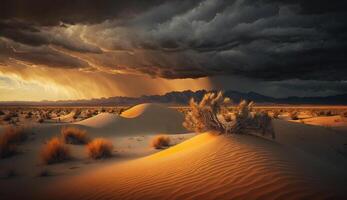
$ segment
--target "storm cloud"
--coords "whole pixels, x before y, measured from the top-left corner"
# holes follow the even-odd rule
[[[29,65],[38,65],[47,67],[84,69],[100,71],[112,74],[119,72],[133,74],[145,74],[150,76],[170,79],[231,76],[243,77],[252,80],[277,84],[290,89],[292,80],[297,80],[298,86],[303,87],[327,85],[337,93],[341,91],[340,83],[345,85],[347,70],[347,2],[336,0],[324,1],[302,0],[227,0],[167,1],[161,0],[139,1],[132,0],[122,1],[103,0],[99,1],[83,0],[61,1],[42,1],[6,0],[2,2],[0,18],[0,61],[5,65],[10,65],[9,59],[23,61]]]

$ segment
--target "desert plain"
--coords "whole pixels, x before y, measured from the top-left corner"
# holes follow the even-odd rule
[[[195,133],[187,129],[182,125],[185,113],[189,112],[190,108],[186,106],[170,106],[163,104],[153,104],[149,103],[126,107],[77,107],[2,107],[1,130],[2,137],[10,127],[19,128],[28,135],[25,140],[16,145],[16,154],[5,156],[0,160],[1,186],[0,195],[1,199],[342,199],[346,198],[347,162],[347,118],[345,114],[347,106],[255,106],[254,110],[269,113],[276,138],[250,133],[243,134],[220,134],[210,131]],[[42,149],[52,137],[62,137],[62,130],[68,127],[83,131],[89,139],[102,138],[110,142],[113,147],[109,156],[94,160],[88,152],[88,144],[65,144],[69,150],[70,158],[62,162],[46,163],[42,158]],[[169,144],[163,147],[156,148],[152,141],[159,136],[166,138]],[[236,108],[230,107],[231,112]]]

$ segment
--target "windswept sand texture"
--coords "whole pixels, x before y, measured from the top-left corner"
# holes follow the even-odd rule
[[[337,195],[328,192],[330,188],[320,188],[320,177],[305,173],[311,169],[317,173],[327,169],[318,167],[310,168],[304,166],[315,159],[308,160],[290,149],[273,142],[251,136],[216,136],[209,133],[204,133],[173,147],[150,156],[125,163],[111,166],[86,174],[63,181],[48,187],[48,192],[44,195],[59,199],[183,199],[298,199],[302,198],[309,199],[319,199],[332,198]],[[329,176],[334,173],[327,172]]]

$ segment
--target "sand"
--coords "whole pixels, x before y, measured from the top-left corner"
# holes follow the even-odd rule
[[[276,140],[249,135],[237,135],[221,136],[208,132],[197,135],[193,133],[188,133],[180,124],[184,118],[180,113],[156,104],[142,104],[123,112],[121,116],[107,113],[102,113],[98,115],[71,125],[87,129],[90,137],[104,137],[112,141],[115,146],[114,157],[108,160],[96,161],[88,159],[83,146],[70,145],[73,151],[74,157],[72,161],[47,167],[54,175],[38,178],[36,175],[39,170],[46,167],[40,164],[37,157],[40,147],[45,140],[58,134],[62,125],[44,124],[34,128],[35,132],[31,139],[21,147],[26,150],[20,155],[7,159],[0,160],[0,167],[13,165],[17,167],[20,173],[17,177],[6,179],[0,179],[1,188],[0,195],[1,199],[154,199],[346,199],[346,184],[347,174],[345,170],[347,164],[346,137],[322,126],[317,126],[278,120],[273,121],[274,128],[276,133]],[[155,150],[148,145],[153,136],[159,133],[167,133],[176,145],[162,150]]]
[[[281,199],[285,198],[294,199],[314,199],[337,198],[338,191],[333,191],[338,187],[326,187],[327,182],[338,185],[345,181],[340,177],[342,172],[336,172],[325,166],[311,166],[318,162],[315,157],[300,154],[296,151],[279,144],[249,135],[243,136],[235,135],[227,137],[223,136],[216,136],[210,133],[204,133],[166,150],[149,156],[124,163],[106,167],[102,169],[58,182],[47,188],[44,196],[50,196],[54,199],[65,199],[69,198],[76,199]],[[61,191],[57,195],[55,191]]]
[[[101,113],[95,116],[79,122],[74,123],[74,124],[83,126],[87,128],[97,129],[105,134],[130,135],[141,135],[151,133],[187,133],[187,131],[182,125],[184,118],[183,114],[173,109],[157,104],[140,104],[122,113],[120,116],[118,115],[107,113]]]

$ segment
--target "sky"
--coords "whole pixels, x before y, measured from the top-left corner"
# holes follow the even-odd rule
[[[347,2],[340,0],[193,0],[186,1],[166,0],[128,0],[124,1],[112,0],[2,0],[0,8],[0,101],[25,100],[45,100],[84,99],[117,96],[135,96],[164,93],[174,91],[207,89],[234,90],[244,92],[252,91],[275,97],[300,96],[323,96],[347,93]]]

